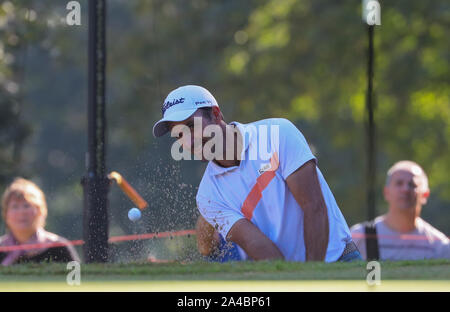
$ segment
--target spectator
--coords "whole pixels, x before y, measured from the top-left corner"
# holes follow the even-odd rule
[[[5,236],[0,237],[0,247],[9,246],[18,246],[28,244],[42,244],[53,243],[59,246],[51,247],[44,247],[22,250],[4,251],[0,251],[0,263],[4,266],[21,263],[32,262],[67,262],[75,260],[79,262],[79,257],[73,246],[65,239],[55,234],[45,231],[44,228],[47,215],[47,206],[44,193],[37,185],[30,181],[22,178],[17,178],[13,182],[6,190],[3,195],[2,202],[2,216],[7,228],[7,232]]]
[[[206,260],[214,262],[241,261],[245,259],[245,254],[235,243],[231,242],[226,242],[222,235],[215,230],[204,218],[200,215],[197,221],[196,227],[197,239],[197,243],[198,249],[201,254],[206,257]]]
[[[354,225],[351,229],[354,240],[364,259],[373,260],[411,260],[445,258],[450,258],[450,245],[449,240],[445,235],[423,220],[420,216],[422,208],[426,203],[430,193],[428,186],[428,179],[424,171],[417,163],[410,161],[399,161],[391,167],[387,173],[387,178],[383,196],[388,204],[388,212],[372,221]]]

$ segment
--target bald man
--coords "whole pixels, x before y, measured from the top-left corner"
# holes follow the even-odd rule
[[[423,169],[415,162],[405,160],[395,163],[388,171],[383,194],[388,206],[388,212],[372,221],[354,225],[351,229],[352,237],[365,260],[412,260],[450,258],[450,245],[449,240],[445,235],[423,220],[420,216],[423,207],[426,203],[430,193],[428,185],[428,179]]]

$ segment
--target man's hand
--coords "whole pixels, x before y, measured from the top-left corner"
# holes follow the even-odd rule
[[[329,227],[327,209],[322,193],[317,174],[315,160],[310,160],[289,176],[286,180],[289,189],[302,209],[304,214],[304,238],[306,250],[306,261],[324,261],[328,245],[329,231]]]
[[[244,218],[237,221],[232,227],[227,235],[227,240],[230,240],[242,247],[249,257],[254,260],[270,260],[279,259],[284,260],[284,257],[276,245],[263,233],[252,223]]]

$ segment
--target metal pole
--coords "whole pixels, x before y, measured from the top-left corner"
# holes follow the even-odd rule
[[[88,150],[86,158],[87,175],[83,178],[84,194],[84,200],[83,229],[85,262],[106,262],[108,258],[108,240],[107,195],[109,188],[109,181],[106,176],[105,155],[105,132],[106,128],[105,103],[105,65],[106,61],[105,38],[105,0],[89,0],[89,17],[88,68]]]
[[[375,188],[376,178],[376,174],[375,133],[374,110],[373,96],[374,54],[373,42],[374,34],[374,25],[369,25],[368,28],[369,45],[368,50],[368,82],[366,103],[367,109],[367,137],[367,151],[368,155],[367,174],[367,189],[368,211],[368,220],[373,220],[376,216]]]

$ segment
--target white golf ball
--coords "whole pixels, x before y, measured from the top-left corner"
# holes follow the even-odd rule
[[[137,208],[133,208],[131,209],[130,209],[128,213],[128,217],[131,221],[135,221],[141,218],[141,211]]]

